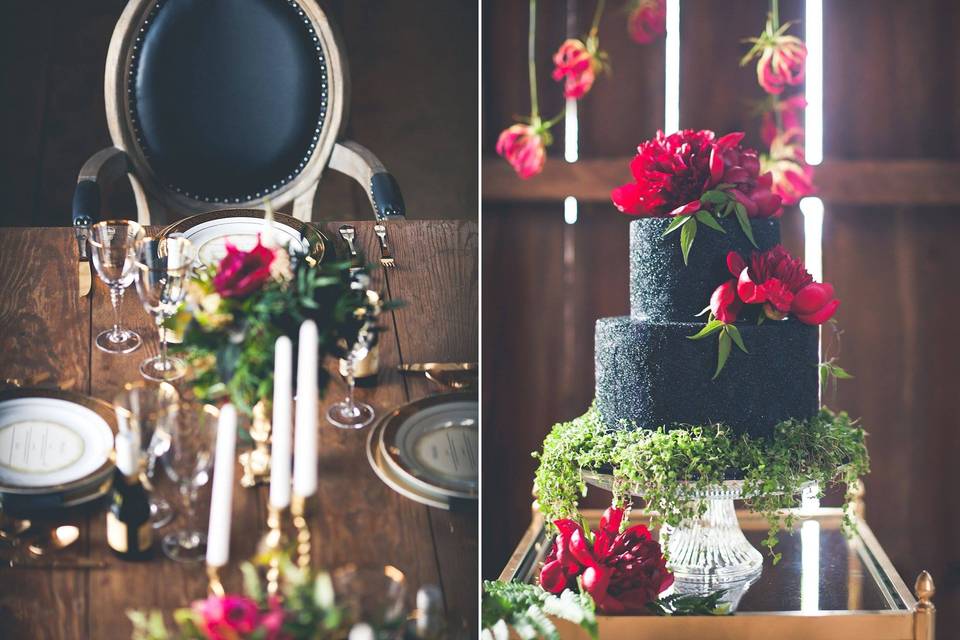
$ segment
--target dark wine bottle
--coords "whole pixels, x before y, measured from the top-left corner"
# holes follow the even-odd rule
[[[150,519],[149,498],[139,479],[139,471],[135,443],[129,432],[121,432],[116,437],[116,468],[113,485],[112,500],[106,516],[107,526],[107,542],[112,551],[123,560],[135,561],[149,558],[153,547],[153,531]]]

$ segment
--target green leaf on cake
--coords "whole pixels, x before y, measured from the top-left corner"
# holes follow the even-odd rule
[[[730,354],[732,343],[729,333],[726,331],[721,331],[718,340],[718,351],[717,368],[715,373],[712,378],[714,380],[718,377],[724,366]]]
[[[697,220],[702,223],[711,228],[722,233],[726,233],[722,226],[717,221],[711,212],[705,210],[701,210],[695,214]]]
[[[718,320],[714,319],[706,324],[698,333],[687,337],[688,339],[695,340],[701,339],[713,334],[722,329],[724,323]]]
[[[691,220],[691,216],[686,215],[684,216],[678,216],[673,219],[668,226],[663,232],[662,237],[664,237],[681,227]]]
[[[749,353],[745,346],[738,328],[734,325],[728,323],[724,329],[725,332],[729,333],[734,342],[742,352]]]
[[[721,191],[711,190],[703,194],[700,199],[701,203],[714,205],[719,204],[723,204],[729,200],[729,195]]]
[[[680,245],[684,263],[686,266],[688,263],[689,253],[695,238],[697,230],[697,221],[691,217],[691,222],[682,226],[680,238]]]
[[[741,227],[744,233],[754,247],[759,248],[754,238],[751,225],[747,213],[746,207],[741,203],[737,202],[735,205],[736,216]]]

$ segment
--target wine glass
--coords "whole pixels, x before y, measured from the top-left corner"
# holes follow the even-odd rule
[[[141,480],[150,493],[150,510],[152,527],[157,528],[164,526],[173,519],[173,509],[169,502],[154,494],[153,480],[157,460],[166,452],[170,445],[168,420],[172,420],[176,414],[176,406],[179,401],[179,395],[174,387],[165,381],[157,385],[148,385],[141,383],[127,383],[121,392],[115,396],[114,405],[120,431],[130,431],[134,436],[140,456]]]
[[[136,287],[143,306],[155,318],[160,338],[160,354],[146,359],[140,365],[139,369],[142,376],[151,380],[174,380],[183,376],[187,367],[182,359],[168,357],[166,331],[162,323],[175,312],[185,295],[196,253],[190,241],[181,235],[175,234],[166,238],[144,237],[136,245]]]
[[[110,289],[111,301],[115,315],[114,327],[97,335],[95,343],[98,348],[109,353],[128,353],[137,349],[141,343],[141,338],[137,333],[121,327],[120,311],[119,306],[125,290],[132,282],[135,277],[135,258],[134,253],[136,242],[145,235],[143,228],[135,222],[123,219],[102,221],[91,226],[89,237],[93,264],[99,277]]]
[[[206,533],[197,528],[195,521],[195,505],[199,489],[209,481],[214,458],[219,409],[211,405],[182,402],[175,406],[174,415],[166,423],[169,430],[169,448],[160,459],[169,478],[177,484],[184,508],[184,522],[181,530],[166,535],[162,540],[162,548],[166,556],[178,562],[200,562],[205,558],[207,540]]]
[[[345,399],[330,406],[327,413],[328,421],[335,426],[344,429],[359,429],[365,427],[373,421],[375,414],[373,407],[368,404],[356,401],[354,396],[355,386],[355,372],[357,363],[367,355],[375,339],[375,333],[371,324],[366,322],[359,331],[356,341],[352,346],[345,359],[346,365],[346,377],[348,392]]]

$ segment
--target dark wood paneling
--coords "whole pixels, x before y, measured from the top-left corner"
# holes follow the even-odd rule
[[[347,134],[374,151],[399,180],[411,218],[477,219],[477,64],[478,10],[475,4],[434,0],[378,2],[371,0],[322,0],[344,37],[352,79],[352,108]],[[114,26],[126,3],[122,0],[91,0],[83,2],[13,0],[5,4],[0,29],[0,140],[0,186],[6,205],[0,212],[0,226],[48,226],[68,224],[76,175],[86,158],[110,143],[104,110],[103,77],[106,52]],[[323,177],[313,213],[316,219],[363,219],[373,217],[361,187],[345,176],[331,171]],[[129,185],[124,181],[108,191],[105,208],[115,215],[132,216],[136,210]]]

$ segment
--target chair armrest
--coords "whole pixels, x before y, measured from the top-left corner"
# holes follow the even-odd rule
[[[129,169],[129,162],[126,153],[121,149],[110,147],[97,152],[85,162],[79,173],[77,185],[74,193],[72,209],[72,221],[78,243],[81,258],[87,258],[87,239],[89,226],[100,218],[101,196],[100,184],[112,182],[125,175]]]
[[[367,194],[376,217],[379,220],[405,217],[405,206],[398,183],[374,154],[364,147],[352,141],[344,141],[335,145],[328,165],[334,169],[348,175],[361,184]]]

